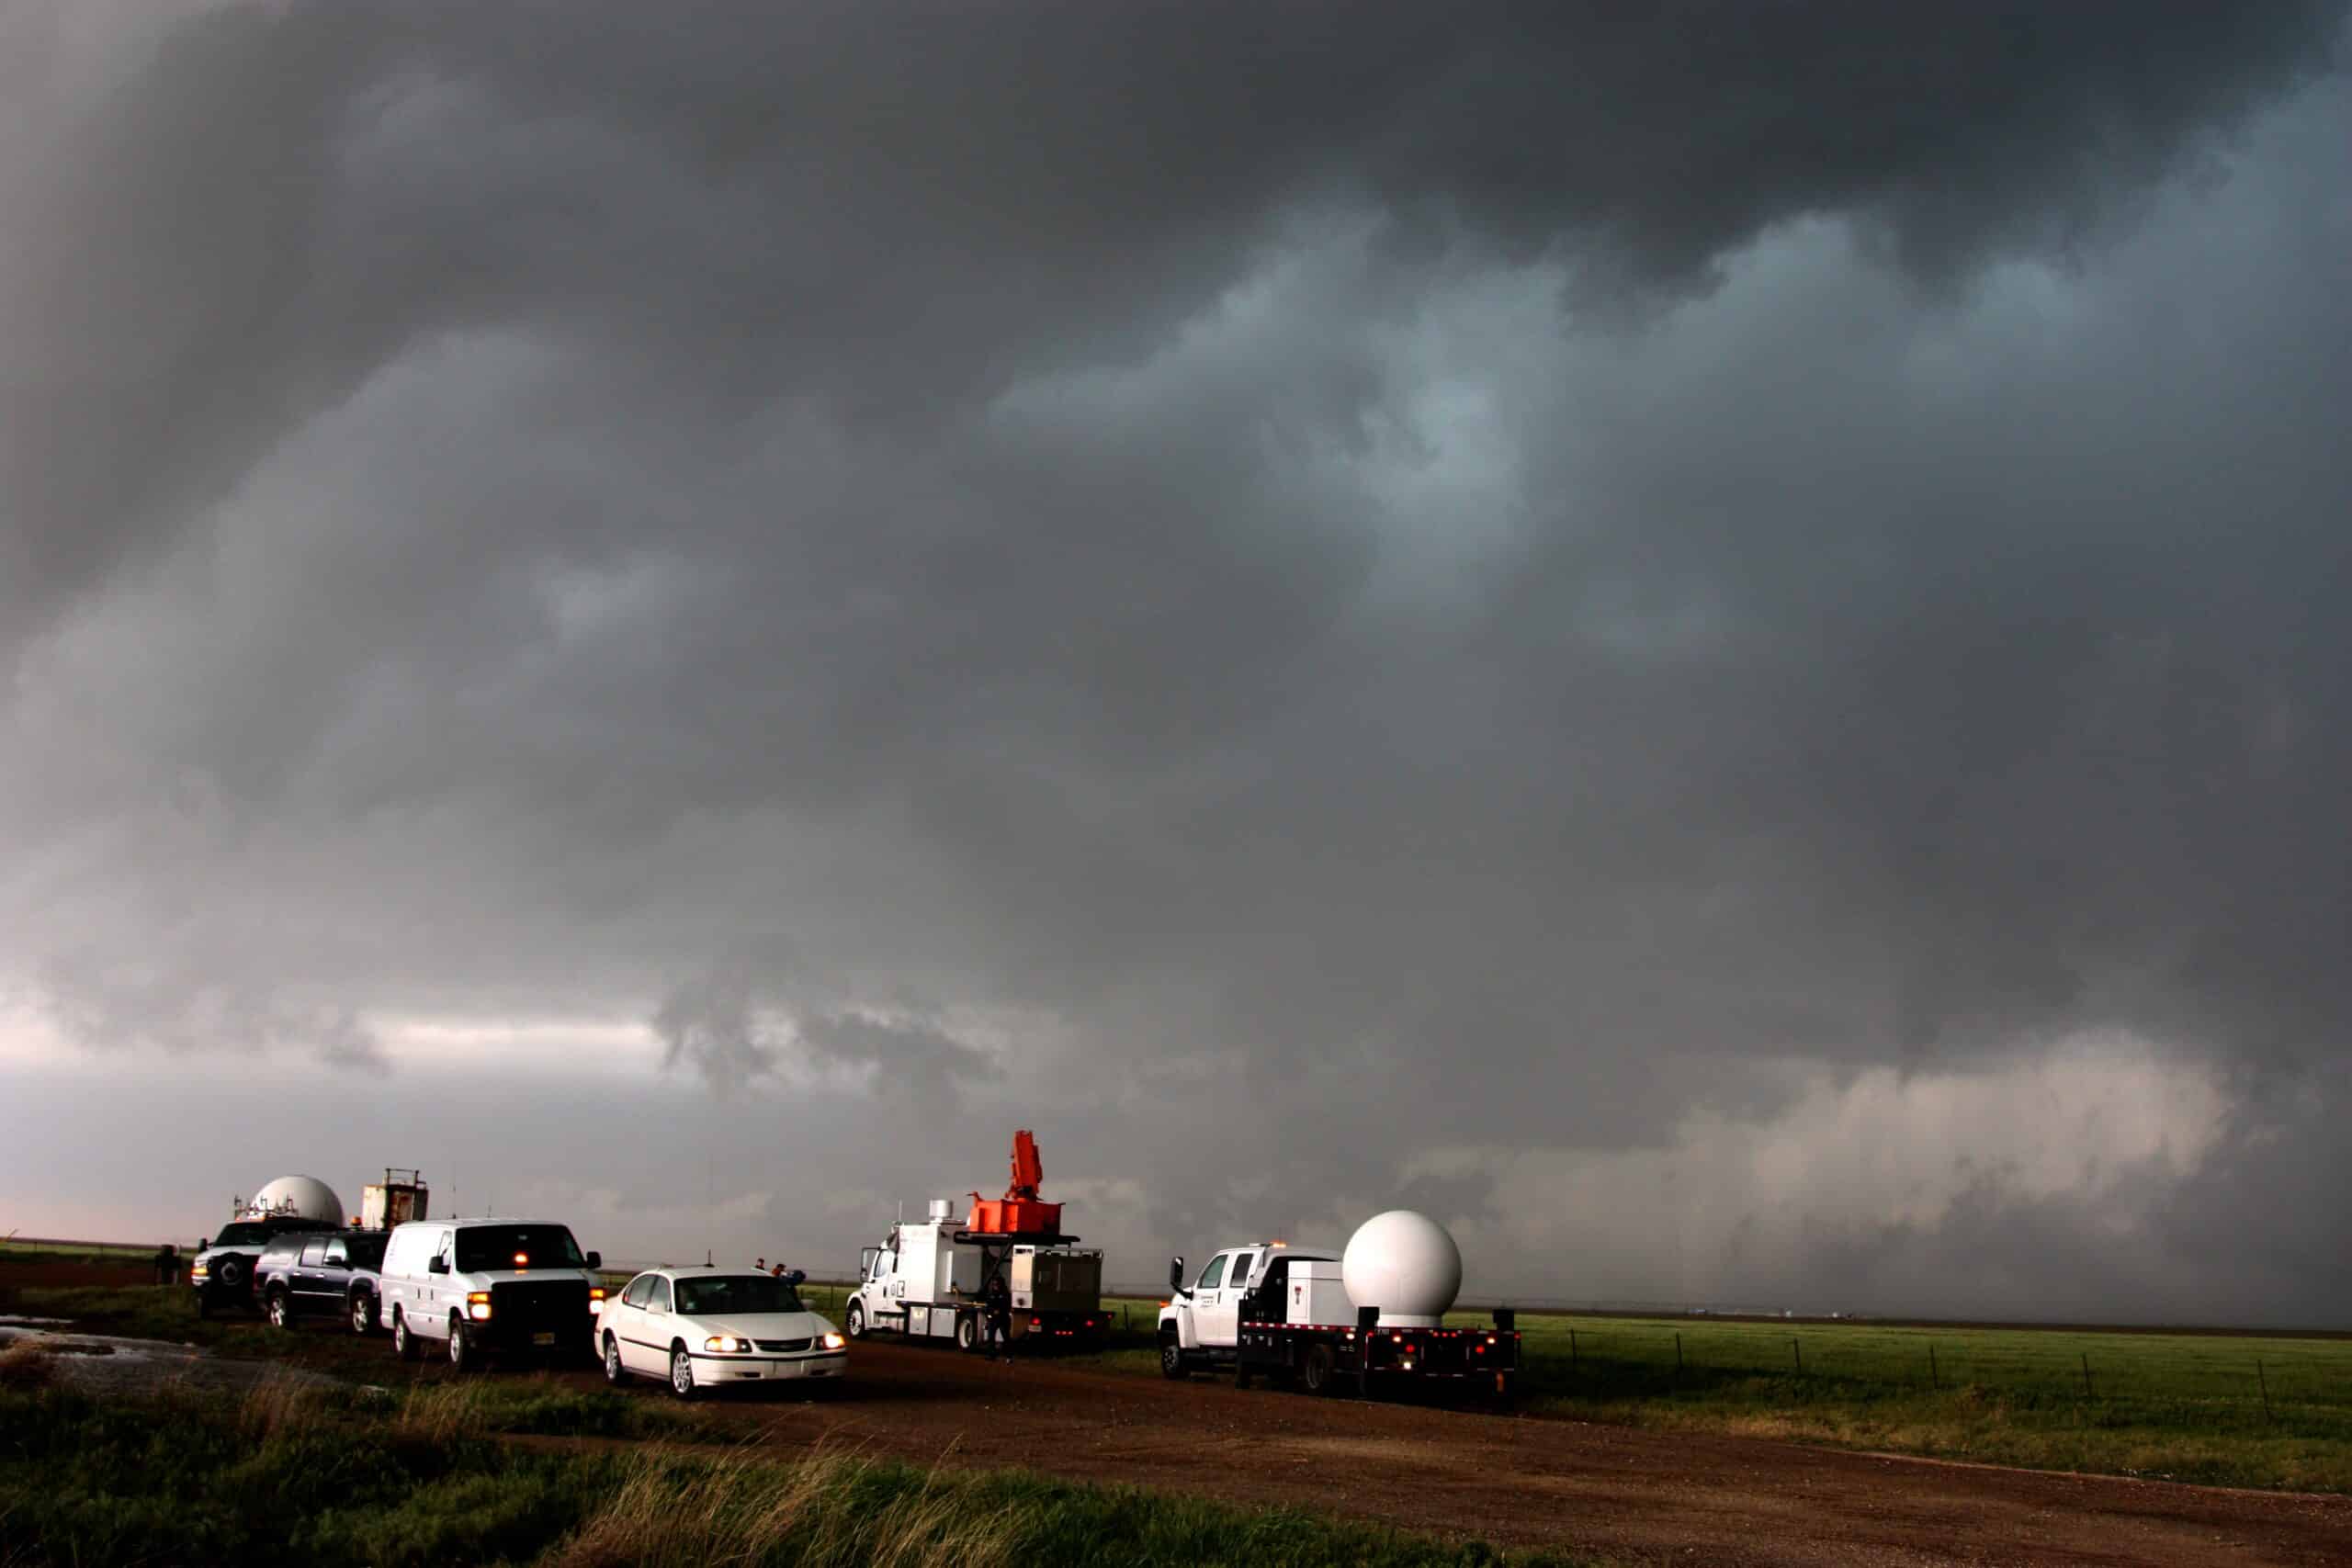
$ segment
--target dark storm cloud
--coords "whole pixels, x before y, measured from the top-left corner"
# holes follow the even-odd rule
[[[1781,218],[1849,211],[1883,224],[1908,262],[1943,275],[1993,248],[2066,242],[2170,165],[2199,138],[2325,62],[2341,5],[1518,6],[707,6],[549,13],[532,7],[231,6],[88,24],[123,33],[119,50],[70,73],[72,29],[30,6],[13,18],[24,85],[2,188],[17,212],[0,272],[0,328],[9,343],[0,480],[10,499],[12,620],[44,616],[148,536],[182,528],[284,433],[418,336],[495,322],[547,324],[605,340],[673,394],[734,407],[811,389],[853,414],[918,420],[1023,366],[1142,350],[1242,266],[1283,205],[1329,190],[1363,191],[1413,224],[1458,221],[1526,245],[1573,239],[1580,262],[1623,284],[1678,288],[1703,278],[1721,252]]]
[[[1498,1227],[1567,1168],[1521,1152],[1669,1147],[1701,1111],[1837,1143],[1838,1098],[1784,1063],[1923,1074],[1906,1116],[2042,1085],[2015,1057],[2071,1032],[2120,1026],[2157,1043],[2101,1060],[2119,1083],[2226,1084],[2233,1109],[2149,1092],[2205,1167],[2118,1145],[2186,1195],[2130,1204],[2109,1185],[1989,1186],[1820,1246],[1771,1226],[1768,1204],[1835,1196],[1730,1175],[1712,1190],[1752,1279],[1981,1280],[1990,1247],[2018,1277],[2120,1224],[2114,1290],[2233,1240],[2221,1197],[2345,1174],[2319,1133],[2346,1048],[2346,625],[2313,590],[2345,568],[2343,95],[2340,6],[1286,7],[236,7],[68,21],[13,11],[0,174],[0,638],[14,664],[0,924],[50,1014],[86,1043],[287,1046],[396,1065],[401,1016],[648,1018],[664,1066],[786,1118],[824,1080],[826,1115],[967,1140],[906,1179],[944,1181],[1035,1114],[1125,1243],[1192,1245],[1405,1196]],[[2324,1213],[2259,1242],[2266,1258],[2341,1235]]]

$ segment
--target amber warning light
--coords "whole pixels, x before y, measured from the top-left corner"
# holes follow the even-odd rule
[[[514,1264],[518,1268],[527,1268],[529,1261],[528,1253],[517,1252],[513,1258]]]

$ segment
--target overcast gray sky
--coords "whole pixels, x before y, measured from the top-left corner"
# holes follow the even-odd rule
[[[2352,1285],[2352,864],[2343,819],[2351,791],[2351,96],[2345,5],[519,5],[11,2],[0,26],[0,1230],[193,1235],[268,1177],[420,1163],[453,1205],[565,1216],[611,1257],[776,1256],[838,1269],[905,1199],[1000,1187],[1012,1129],[1037,1129],[1053,1194],[1124,1281],[1153,1279],[1167,1253],[1274,1233],[1321,1241],[1399,1201],[1454,1225],[1480,1294],[2341,1325]]]

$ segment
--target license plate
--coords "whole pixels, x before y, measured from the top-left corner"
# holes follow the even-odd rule
[[[551,1331],[535,1333],[532,1337],[534,1346],[552,1346],[556,1340],[556,1335]]]

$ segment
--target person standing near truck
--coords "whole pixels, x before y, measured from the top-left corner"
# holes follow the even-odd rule
[[[982,1292],[985,1343],[989,1346],[991,1359],[1009,1359],[1009,1347],[1011,1311],[1010,1289],[1002,1271],[999,1269],[990,1275]]]

